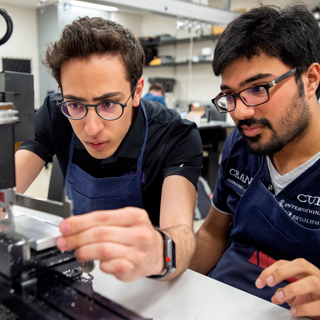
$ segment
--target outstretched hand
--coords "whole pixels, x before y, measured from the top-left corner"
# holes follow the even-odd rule
[[[66,251],[75,250],[75,256],[79,262],[93,260],[100,260],[100,266],[101,270],[107,273],[112,274],[121,280],[126,282],[133,281],[139,278],[154,274],[160,274],[163,268],[163,239],[159,232],[154,229],[145,210],[131,207],[121,209],[102,211],[96,211],[86,214],[71,217],[64,220],[60,225],[60,230],[63,236],[58,239],[57,244],[58,248],[62,251]]]
[[[280,260],[276,262],[262,272],[256,281],[256,286],[261,289],[268,285],[269,287],[273,287],[283,281],[290,278],[296,278],[293,282],[277,290],[271,300],[274,304],[282,304],[286,302],[291,306],[290,312],[295,316],[306,316],[315,320],[320,320],[320,270],[305,259],[300,258],[292,261]]]

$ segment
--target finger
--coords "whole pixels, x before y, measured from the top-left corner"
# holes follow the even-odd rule
[[[296,306],[297,304],[301,303],[302,299],[299,299],[301,296],[313,293],[314,294],[320,294],[320,279],[316,276],[312,275],[299,280],[293,283],[289,284],[282,289],[278,289],[274,295],[271,300],[273,303],[280,304],[286,302],[292,306]]]
[[[296,306],[291,308],[290,311],[294,316],[320,316],[320,300],[315,301],[311,302]]]
[[[135,241],[136,237],[135,234],[140,231],[136,230],[130,230],[130,228],[103,226],[97,226],[99,227],[92,228],[71,236],[61,237],[57,240],[57,244],[58,248],[62,251],[68,251],[73,250],[81,246],[96,243],[110,242],[117,243],[125,245],[132,245]]]
[[[262,272],[256,282],[256,286],[259,288],[263,288],[266,285],[272,287],[276,285],[285,280],[292,281],[295,277],[299,279],[308,275],[315,275],[320,278],[320,270],[313,265],[305,259],[300,258],[289,262],[290,261],[281,260],[277,262]]]
[[[146,257],[145,253],[140,252],[133,247],[123,245],[115,243],[100,243],[96,244],[92,244],[83,246],[77,249],[74,254],[77,260],[80,262],[91,260],[98,260],[109,261],[114,259],[123,258],[129,261],[136,266],[141,265],[145,261]]]
[[[283,292],[283,288],[279,288],[275,293],[273,297],[272,295],[271,302],[275,304],[280,305],[286,302],[287,302],[290,306],[292,302],[293,303],[296,298],[297,297],[290,298],[284,295],[286,294]]]
[[[116,278],[122,281],[127,282],[133,281],[138,279],[140,277],[134,274],[136,273],[134,272],[135,268],[133,264],[129,261],[128,260],[119,258],[120,259],[114,259],[110,261],[100,261],[100,268],[103,272],[114,275]]]
[[[60,225],[60,230],[63,235],[69,235],[73,234],[78,233],[91,228],[95,226],[103,225],[116,226],[122,226],[124,227],[148,222],[151,223],[145,210],[139,208],[128,207],[120,209],[114,210],[95,211],[86,214],[70,217],[64,220]]]
[[[80,262],[92,260],[104,260],[108,261],[117,258],[121,258],[127,255],[128,253],[127,247],[116,243],[94,243],[96,244],[91,244],[80,247],[74,252],[76,259]]]
[[[268,286],[271,280],[272,283],[272,279],[268,278],[273,275],[271,274],[280,267],[290,262],[285,260],[280,260],[278,261],[277,261],[267,268],[261,272],[261,273],[257,279],[255,284],[257,288],[261,288],[260,289],[266,286],[267,284]],[[269,279],[269,283],[267,283],[267,279]]]
[[[96,243],[111,242],[118,243],[123,245],[132,246],[136,246],[138,249],[146,251],[151,249],[154,245],[156,240],[155,235],[157,236],[158,232],[154,230],[154,228],[150,226],[121,227],[106,226],[98,226],[70,236],[61,237],[57,240],[57,244],[58,248],[62,251],[68,251],[73,250],[84,245]]]

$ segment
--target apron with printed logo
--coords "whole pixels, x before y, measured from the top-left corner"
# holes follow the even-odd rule
[[[269,172],[264,159],[259,171],[253,179],[237,205],[233,218],[233,228],[231,232],[232,243],[214,269],[210,272],[209,276],[215,279],[270,301],[278,287],[282,287],[296,279],[289,279],[272,288],[267,286],[262,289],[256,289],[255,281],[263,270],[279,259],[292,260],[299,257],[304,258],[320,268],[320,228],[308,228],[301,225],[289,216],[277,199],[267,188],[270,183]],[[309,189],[319,190],[320,165],[314,165],[288,185],[279,195],[287,198],[296,191],[308,186]]]

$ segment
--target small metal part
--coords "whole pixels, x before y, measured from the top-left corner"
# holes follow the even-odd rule
[[[1,194],[1,207],[4,208],[4,209],[8,216],[9,217],[7,218],[11,220],[13,216],[12,211],[12,206],[15,200],[14,199],[14,194],[15,196],[14,190],[13,188],[10,188],[6,189],[0,190]]]
[[[87,261],[82,264],[81,267],[83,271],[84,272],[89,274],[91,272],[95,269],[96,264],[94,260],[89,260],[91,261]]]
[[[4,124],[8,124],[17,122],[20,119],[17,117],[18,111],[19,110],[11,110],[13,109],[3,110],[2,108],[8,107],[8,108],[12,106],[12,103],[0,103],[1,110],[0,111],[0,125]]]
[[[86,273],[82,275],[81,280],[84,282],[92,282],[94,278],[94,276],[90,273]]]

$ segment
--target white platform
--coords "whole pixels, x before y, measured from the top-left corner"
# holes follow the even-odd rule
[[[288,310],[207,277],[190,270],[188,270],[177,279],[162,282],[145,278],[139,280],[131,283],[124,283],[109,275],[105,274],[97,267],[93,272],[94,278],[93,283],[93,287],[95,291],[139,314],[147,318],[152,318],[155,320],[275,320],[279,319],[284,320],[289,320],[298,319],[297,317],[293,317]]]

